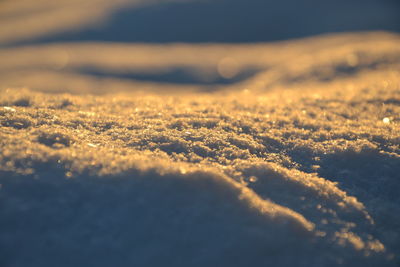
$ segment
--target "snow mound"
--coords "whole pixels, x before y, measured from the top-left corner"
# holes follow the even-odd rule
[[[97,82],[62,85],[71,71],[86,73],[80,67],[92,64],[94,68],[119,72],[117,62],[124,62],[118,51],[145,51],[158,53],[147,61],[127,59],[126,64],[134,69],[167,69],[172,65],[215,66],[226,51],[227,45],[184,46],[170,45],[170,55],[161,47],[127,46],[121,50],[115,49],[115,45],[99,45],[116,53],[95,62],[90,51],[96,44],[70,46],[71,60],[51,83],[38,88],[43,80],[21,75],[21,80],[34,89],[0,89],[0,266],[314,266],[395,266],[399,265],[400,159],[400,65],[397,35],[375,34],[327,37],[277,45],[229,46],[237,55],[238,69],[258,66],[259,72],[253,76],[206,93],[194,88],[165,93],[165,84],[152,84],[153,92],[116,90],[122,83],[118,79],[110,81],[111,89],[96,91]],[[40,69],[40,56],[47,60],[48,47],[6,49],[0,53],[14,52],[1,63],[3,83],[13,84],[18,80],[6,74],[18,70]],[[24,57],[33,51],[32,58]]]
[[[167,262],[171,266],[229,265],[238,266],[271,264],[275,266],[334,266],[340,263],[349,266],[391,265],[398,242],[398,221],[393,211],[399,210],[399,199],[394,195],[389,198],[388,191],[398,189],[397,181],[399,168],[398,127],[397,119],[399,91],[395,85],[382,92],[364,89],[352,99],[341,93],[304,97],[292,97],[290,105],[282,99],[230,97],[198,95],[194,104],[192,96],[173,97],[147,96],[85,97],[69,95],[52,95],[22,90],[5,90],[0,100],[1,144],[1,214],[2,234],[0,239],[3,266],[85,265],[90,264],[105,266],[112,264],[154,266]],[[363,172],[362,158],[381,171]],[[17,105],[16,99],[23,97],[29,105]],[[390,118],[390,123],[382,122],[382,116]],[[359,110],[368,110],[368,116]]]

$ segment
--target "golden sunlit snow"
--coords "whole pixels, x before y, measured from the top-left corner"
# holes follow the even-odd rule
[[[149,264],[154,251],[171,251],[180,247],[185,252],[161,254],[160,259],[174,263],[215,264],[214,254],[227,253],[222,263],[243,265],[265,257],[276,266],[335,266],[340,263],[362,266],[391,266],[399,249],[399,184],[400,44],[398,35],[381,33],[327,36],[272,44],[242,45],[189,45],[57,44],[0,49],[0,82],[3,87],[0,96],[0,167],[3,231],[0,245],[17,246],[19,241],[10,234],[16,231],[43,240],[30,248],[32,255],[48,249],[58,233],[67,229],[76,241],[88,235],[98,247],[108,247],[111,242],[117,251],[129,252],[133,244],[141,244],[140,255],[123,254],[132,262]],[[221,84],[205,83],[192,86],[130,80],[117,75],[128,72],[155,74],[169,71],[175,68],[188,68],[203,81],[212,81],[220,77],[229,80],[248,72],[235,82]],[[117,74],[110,78],[92,78],[84,69],[94,72],[106,71]],[[41,232],[42,222],[35,216],[46,216],[50,219],[46,232]],[[69,241],[64,239],[66,249],[71,250]],[[20,218],[30,225],[22,228]],[[60,209],[66,211],[59,222]],[[137,239],[135,243],[121,235]],[[203,258],[199,248],[209,255]],[[82,227],[82,233],[73,227]],[[44,185],[47,191],[39,191]]]

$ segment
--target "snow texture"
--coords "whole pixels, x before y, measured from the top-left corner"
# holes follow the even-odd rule
[[[110,44],[58,44],[30,47],[5,48],[1,49],[0,139],[0,266],[6,266],[358,266],[398,266],[400,245],[400,116],[400,36],[383,33],[364,33],[321,37],[274,44],[240,45],[179,45],[157,46]],[[93,77],[93,73],[161,73],[178,67],[188,69],[197,74],[214,72],[227,80],[246,71],[255,73],[233,83],[193,85],[142,82],[136,79]],[[32,89],[17,88],[26,85]]]

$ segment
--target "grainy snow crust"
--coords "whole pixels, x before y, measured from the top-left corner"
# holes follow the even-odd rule
[[[126,93],[77,95],[79,87],[69,93],[49,93],[26,89],[1,89],[0,101],[0,266],[334,266],[398,266],[400,245],[400,123],[400,66],[399,39],[394,35],[355,37],[357,45],[351,43],[319,50],[306,47],[323,47],[324,38],[308,40],[294,46],[258,48],[271,54],[277,65],[238,85],[210,93],[193,92],[165,94],[157,93]],[[280,48],[300,57],[291,61],[279,54]]]

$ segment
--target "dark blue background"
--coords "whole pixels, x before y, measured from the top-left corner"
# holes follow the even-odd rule
[[[259,42],[281,40],[335,32],[382,30],[400,32],[400,0],[282,0],[278,1],[262,0],[204,0],[194,2],[168,3],[150,5],[141,8],[123,9],[116,13],[107,22],[88,28],[62,33],[22,42],[23,43],[36,43],[60,41],[103,41],[164,43],[169,42]]]

